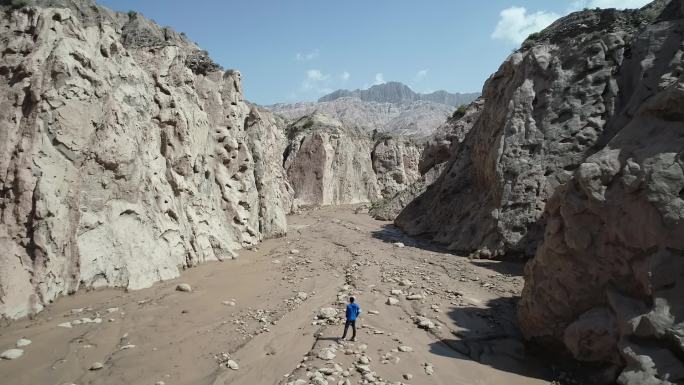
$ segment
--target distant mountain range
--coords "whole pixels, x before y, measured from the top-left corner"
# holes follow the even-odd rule
[[[479,97],[480,93],[454,94],[443,91],[438,91],[428,94],[417,93],[403,83],[397,82],[389,82],[373,86],[365,90],[338,90],[322,97],[316,102],[302,102],[290,104],[277,104],[266,107],[270,110],[287,119],[293,120],[317,112],[336,119],[350,127],[362,127],[367,129],[404,135],[429,136],[450,117],[457,105],[468,104]]]
[[[480,96],[480,93],[452,93],[442,90],[437,91],[427,94],[417,93],[406,85],[400,82],[388,82],[379,85],[375,85],[365,90],[358,89],[353,91],[340,89],[318,99],[318,102],[328,102],[347,97],[354,97],[366,102],[388,103],[399,104],[409,104],[418,101],[427,101],[456,107],[464,104],[468,104]]]

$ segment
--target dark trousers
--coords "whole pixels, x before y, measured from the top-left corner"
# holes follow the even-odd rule
[[[347,319],[345,324],[344,331],[342,338],[342,339],[346,338],[347,332],[350,325],[351,325],[353,333],[352,334],[352,339],[355,339],[356,337],[356,331],[355,320],[349,320]]]

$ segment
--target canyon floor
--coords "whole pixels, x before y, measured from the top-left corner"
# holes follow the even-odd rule
[[[32,319],[20,320],[0,327],[0,352],[13,347],[21,337],[33,341],[16,360],[0,360],[0,380],[4,385],[75,384],[181,385],[284,384],[300,379],[332,384],[370,381],[413,384],[549,384],[550,370],[526,354],[515,324],[515,305],[523,284],[521,263],[472,260],[441,251],[429,244],[407,238],[388,222],[377,221],[351,206],[307,211],[291,216],[288,236],[265,241],[255,250],[242,250],[237,260],[204,264],[187,270],[176,280],[162,282],[149,289],[128,292],[114,289],[91,290],[63,298]],[[342,334],[344,301],[353,294],[362,308],[356,342],[336,340]],[[340,318],[316,320],[322,307],[335,307]],[[392,290],[401,290],[395,305],[386,304]],[[192,292],[176,291],[179,283],[191,284]],[[239,365],[238,371],[226,367],[229,358]],[[431,321],[435,327],[426,330],[415,323],[422,320],[428,328]],[[409,294],[422,294],[423,299],[406,299]],[[95,362],[102,363],[101,369],[91,370]]]

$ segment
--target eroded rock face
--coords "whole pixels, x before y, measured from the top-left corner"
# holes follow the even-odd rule
[[[409,234],[426,236],[455,250],[469,252],[481,249],[494,256],[511,255],[533,255],[543,233],[540,221],[546,201],[557,187],[570,180],[575,170],[610,132],[607,122],[613,117],[621,103],[620,95],[623,87],[614,77],[629,54],[628,44],[636,30],[643,26],[647,17],[637,11],[594,10],[573,14],[556,22],[540,34],[536,41],[528,41],[521,50],[511,55],[486,83],[483,92],[484,103],[481,114],[463,141],[451,149],[451,157],[439,179],[422,195],[404,209],[394,222]]]
[[[268,116],[249,107],[243,100],[239,71],[222,71],[196,46],[169,29],[163,29],[137,15],[114,14],[87,1],[63,1],[52,7],[28,7],[6,11],[1,19],[0,60],[0,218],[0,317],[16,318],[35,312],[58,296],[86,287],[116,286],[137,289],[177,276],[180,268],[231,257],[235,249],[257,243],[261,238],[286,232],[284,216],[291,206],[291,194],[279,165],[285,140]]]
[[[436,181],[444,169],[456,146],[463,141],[466,135],[477,121],[480,115],[484,101],[481,97],[463,109],[457,110],[443,125],[439,127],[431,137],[426,140],[419,157],[418,168],[419,176],[407,187],[398,190],[391,194],[384,194],[383,199],[374,203],[370,209],[370,213],[374,218],[382,220],[394,220],[407,205],[423,194],[430,185]]]
[[[671,2],[653,23],[625,42],[625,50],[631,53],[624,59],[614,82],[622,92],[607,123],[612,135],[602,148],[582,162],[567,183],[557,189],[545,207],[546,226],[544,240],[526,269],[526,282],[520,305],[520,325],[527,338],[563,346],[580,361],[610,363],[624,369],[616,381],[622,385],[683,383],[684,379],[684,217],[684,10],[684,1]]]
[[[284,154],[284,167],[295,194],[297,205],[308,206],[351,204],[374,202],[385,196],[390,196],[405,189],[419,178],[418,167],[421,145],[413,140],[397,136],[383,135],[376,137],[366,129],[348,127],[339,121],[324,114],[314,113],[298,120],[287,127],[289,144]]]

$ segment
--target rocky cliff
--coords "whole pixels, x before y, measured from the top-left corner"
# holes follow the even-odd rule
[[[651,12],[619,11],[609,9],[578,12],[561,19],[523,44],[523,48],[512,54],[486,83],[483,90],[484,103],[480,117],[463,141],[452,150],[452,156],[440,178],[418,199],[414,200],[396,219],[396,223],[409,234],[426,236],[455,250],[469,252],[480,250],[484,256],[533,255],[543,235],[541,219],[545,204],[557,187],[568,182],[579,165],[615,133],[611,122],[622,105],[625,88],[632,85],[619,82],[615,75],[625,71],[623,62],[633,54],[629,46],[635,33],[649,23],[652,17]]]
[[[367,130],[346,126],[339,121],[323,114],[315,113],[299,119],[287,127],[289,145],[285,151],[283,164],[289,180],[295,192],[296,204],[306,206],[366,203],[376,201],[385,196],[390,196],[404,189],[419,178],[418,163],[420,155],[420,144],[410,139],[388,135],[375,135]]]
[[[653,23],[631,35],[622,35],[622,60],[610,80],[618,92],[610,113],[604,115],[603,139],[596,142],[600,149],[581,162],[568,181],[558,188],[545,206],[545,238],[526,270],[526,282],[520,306],[520,326],[527,337],[544,344],[563,347],[580,361],[613,365],[619,374],[617,382],[623,385],[664,384],[684,384],[684,200],[684,1],[676,0],[663,7],[661,1],[642,11],[656,14],[661,11]],[[601,41],[608,48],[615,36],[607,33]]]
[[[428,187],[438,179],[444,169],[454,150],[463,140],[472,127],[479,118],[484,102],[483,98],[479,98],[466,107],[462,107],[453,113],[451,117],[430,136],[424,142],[419,158],[417,170],[420,175],[406,188],[399,189],[392,194],[384,194],[382,199],[374,203],[370,209],[370,213],[374,218],[382,220],[394,220],[406,206],[424,193]]]
[[[231,258],[234,250],[286,231],[285,215],[290,208],[292,191],[285,181],[280,161],[286,141],[267,113],[257,111],[243,101],[239,71],[222,71],[207,55],[182,35],[158,26],[138,14],[115,14],[86,0],[38,1],[39,5],[20,8],[3,7],[0,22],[0,147],[0,317],[16,318],[35,312],[58,296],[86,287],[115,286],[136,289],[179,275],[179,269],[205,261]]]

